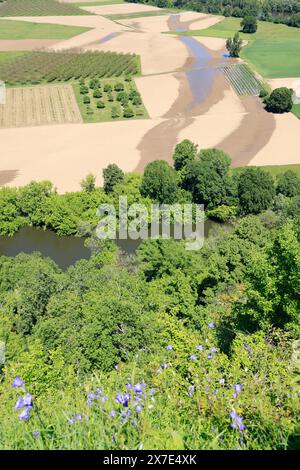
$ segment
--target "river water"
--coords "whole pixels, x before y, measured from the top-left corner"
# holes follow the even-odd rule
[[[91,254],[90,250],[84,246],[84,238],[72,236],[61,237],[49,230],[44,230],[31,227],[23,227],[12,237],[0,237],[0,256],[15,256],[21,252],[28,253],[39,252],[44,257],[49,257],[57,263],[57,265],[64,269],[81,259],[88,259]],[[127,254],[134,255],[142,240],[129,240],[116,240],[118,247]],[[207,238],[214,227],[221,226],[216,222],[206,219],[204,227],[204,237]]]

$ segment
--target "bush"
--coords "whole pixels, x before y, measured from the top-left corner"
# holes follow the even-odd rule
[[[105,108],[105,104],[102,100],[98,100],[100,101],[97,101],[97,107],[98,109],[102,109]]]
[[[291,111],[293,104],[292,98],[293,94],[293,90],[285,87],[281,87],[276,89],[271,92],[270,96],[265,99],[266,109],[268,112],[277,113],[283,113]]]
[[[114,90],[119,92],[120,91],[124,91],[124,84],[121,82],[117,83],[114,87]]]
[[[90,104],[90,97],[86,95],[85,97],[84,95],[83,102],[85,104]]]
[[[114,101],[114,97],[112,93],[109,93],[107,97],[107,98],[109,102],[113,102]]]
[[[257,30],[257,21],[255,17],[251,16],[245,16],[241,22],[241,25],[243,33],[255,33]]]
[[[112,92],[112,86],[109,84],[105,84],[103,89],[104,91],[104,92],[108,93]]]
[[[115,119],[120,117],[120,112],[117,106],[113,106],[111,111],[111,115],[112,119]]]
[[[93,97],[96,98],[100,98],[102,97],[102,93],[101,93],[100,89],[95,89],[93,93]]]
[[[125,107],[123,112],[123,116],[126,118],[130,118],[134,116],[135,115],[133,110],[131,110],[133,109],[129,107]]]
[[[84,85],[81,85],[80,88],[80,94],[87,94],[89,91],[88,87]]]

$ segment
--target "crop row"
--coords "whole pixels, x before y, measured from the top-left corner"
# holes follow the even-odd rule
[[[0,105],[0,127],[18,127],[65,123],[76,123],[82,121],[71,85],[57,85],[55,86],[49,85],[47,86],[8,88],[5,105]]]
[[[234,89],[238,95],[259,95],[261,90],[262,85],[249,68],[244,64],[236,64],[223,67],[223,71],[227,79]]]
[[[55,0],[7,0],[3,3],[0,3],[0,17],[21,16],[50,16],[73,15],[86,15],[91,13],[81,9],[74,5],[66,3],[59,2]]]
[[[139,71],[139,57],[133,54],[120,54],[112,52],[95,51],[91,52],[81,52],[72,50],[57,52],[37,51],[18,57],[12,62],[4,64],[0,64],[0,76],[3,81],[13,84],[19,83],[22,84],[32,83],[33,84],[42,82],[65,81],[82,78],[93,77],[101,78],[108,77],[126,75],[136,75]]]

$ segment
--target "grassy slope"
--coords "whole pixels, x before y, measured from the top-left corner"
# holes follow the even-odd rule
[[[160,16],[165,15],[173,14],[182,10],[174,9],[163,9],[159,10],[150,11],[142,12],[130,13],[122,14],[118,14],[102,15],[109,19],[114,20],[130,19],[144,17]]]
[[[65,3],[61,3],[55,0],[8,0],[5,2],[0,4],[0,17],[23,16],[58,16],[63,15],[82,15],[93,14],[79,8],[75,5]]]
[[[3,52],[5,51],[0,51],[0,64],[11,62],[13,61],[17,58],[26,54],[29,54],[30,52],[15,51],[11,51]]]
[[[265,166],[261,166],[260,168],[264,170],[269,172],[274,178],[278,175],[279,175],[289,170],[295,171],[294,172],[300,177],[300,164],[292,164],[288,165],[277,165],[269,166],[271,165]],[[250,168],[249,166],[247,167],[239,167],[232,170],[235,172],[239,172],[246,168]]]
[[[295,104],[293,107],[292,111],[295,115],[296,116],[300,119],[300,104]]]
[[[269,78],[292,77],[300,77],[300,28],[293,28],[283,25],[264,22],[258,22],[258,31],[254,34],[247,34],[241,33],[242,38],[250,42],[242,51],[241,56],[249,62],[263,76]],[[226,38],[231,37],[240,29],[240,19],[236,18],[225,18],[223,21],[209,28],[202,30],[190,31],[184,34],[198,36],[205,36]]]
[[[124,0],[109,0],[85,2],[80,2],[80,0],[78,1],[75,0],[75,1],[71,3],[74,4],[77,6],[97,6],[106,5],[121,4],[125,3]]]
[[[0,19],[0,40],[34,39],[67,39],[89,30],[90,28],[50,24],[42,24],[9,20]]]

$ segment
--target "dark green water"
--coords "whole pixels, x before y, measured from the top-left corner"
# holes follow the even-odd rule
[[[82,238],[73,236],[61,237],[49,230],[43,230],[30,227],[23,227],[12,237],[0,237],[0,255],[9,256],[15,256],[22,252],[28,253],[39,252],[45,257],[51,257],[63,270],[80,259],[88,259],[91,254],[90,250],[84,246],[84,239]],[[135,254],[142,240],[129,240],[115,240],[120,249],[127,254]],[[208,219],[205,223],[204,236],[207,238],[212,229],[221,225]]]

